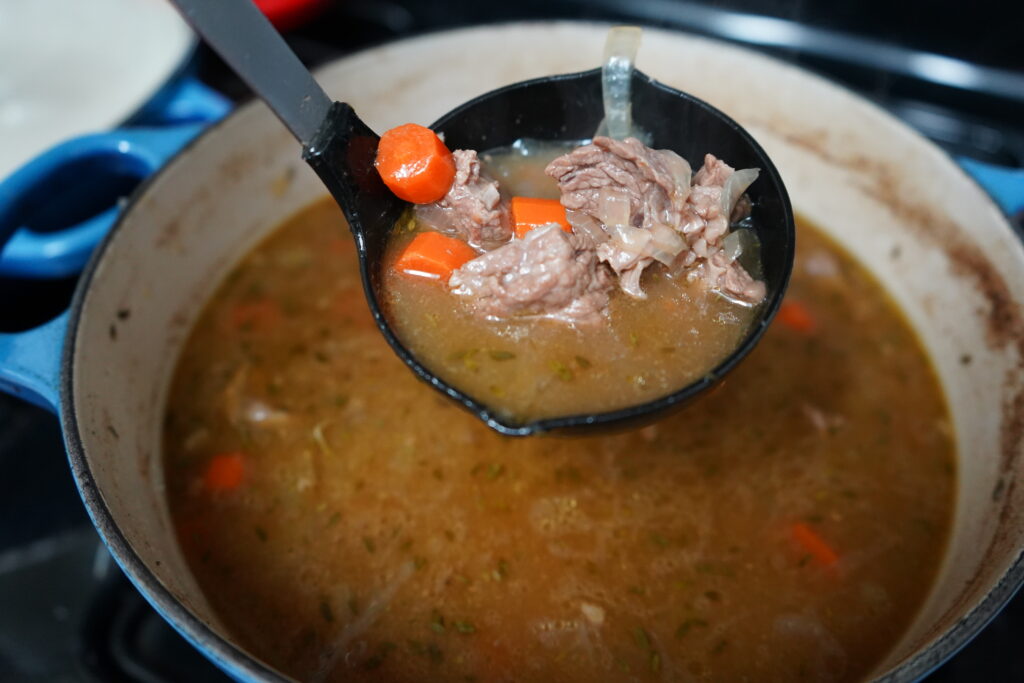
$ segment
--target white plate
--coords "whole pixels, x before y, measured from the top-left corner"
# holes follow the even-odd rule
[[[0,0],[0,141],[0,180],[42,151],[67,138],[116,126],[137,111],[181,66],[196,44],[192,33],[167,0]]]

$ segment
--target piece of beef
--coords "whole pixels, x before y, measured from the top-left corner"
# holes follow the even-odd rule
[[[696,226],[689,224],[683,227],[691,253],[684,257],[687,266],[694,266],[686,273],[689,280],[701,279],[706,285],[742,303],[756,304],[763,300],[766,294],[765,284],[754,279],[737,261],[733,260],[722,250],[721,241],[728,234],[731,217],[722,213],[722,195],[725,184],[736,170],[711,154],[706,154],[703,165],[694,176],[694,182],[688,203],[694,213],[700,220]],[[750,213],[750,200],[744,196],[733,209],[734,215],[738,210],[741,216]]]
[[[591,144],[582,146],[550,162],[544,172],[558,181],[561,192],[561,202],[567,209],[582,211],[603,222],[602,189],[607,188],[624,192],[629,203],[628,220],[624,225],[647,228],[656,223],[672,226],[679,225],[689,191],[690,166],[686,161],[670,150],[653,150],[635,138],[620,140],[596,136]]]
[[[647,297],[640,285],[640,278],[644,269],[656,261],[660,261],[667,266],[673,264],[678,254],[686,249],[686,243],[682,235],[672,228],[664,225],[654,224],[648,229],[617,226],[610,228],[609,238],[596,247],[599,260],[608,264],[619,277],[620,287],[627,293],[637,298]]]
[[[609,291],[613,284],[611,275],[598,261],[592,241],[585,236],[565,232],[555,223],[533,229],[522,239],[517,239],[466,263],[452,274],[448,284],[454,293],[471,299],[474,309],[480,314],[495,318],[522,316],[546,317],[581,324],[592,324],[601,320],[609,302]]]
[[[582,146],[552,161],[544,171],[557,180],[562,193],[561,202],[568,211],[585,214],[598,222],[608,239],[595,235],[599,242],[598,257],[608,264],[620,278],[620,285],[628,294],[640,298],[646,296],[639,284],[643,270],[655,261],[659,252],[658,240],[637,231],[679,226],[686,212],[686,202],[689,192],[690,167],[686,161],[672,151],[651,149],[635,138],[620,140],[596,136],[591,144]],[[681,240],[675,240],[677,250],[684,246]]]
[[[491,249],[511,239],[512,230],[505,205],[501,201],[498,183],[482,172],[477,152],[472,150],[457,150],[452,153],[457,171],[451,187],[445,197],[431,204],[416,206],[416,218],[440,232],[461,238],[477,248]]]
[[[690,271],[687,276],[692,279],[699,277],[712,288],[739,302],[747,304],[756,304],[761,302],[766,295],[766,287],[764,282],[754,279],[736,260],[731,260],[724,250],[718,249],[697,269]]]
[[[639,281],[644,270],[658,260],[692,281],[699,280],[739,301],[755,304],[764,297],[764,285],[752,279],[740,264],[729,260],[721,250],[721,242],[729,230],[730,216],[722,215],[723,188],[735,172],[732,167],[709,153],[690,185],[690,164],[671,151],[650,149],[633,137],[620,141],[597,136],[594,141],[552,161],[545,172],[557,180],[562,191],[561,200],[575,229],[593,236],[598,243],[598,258],[609,265],[618,276],[620,287],[632,296],[642,299],[645,295]]]
[[[707,244],[716,245],[728,232],[729,216],[722,215],[721,206],[723,186],[736,170],[711,154],[706,154],[703,165],[694,176],[694,182],[688,202],[693,212],[704,222],[704,226],[689,224],[683,227],[683,232],[690,234],[699,232],[698,238],[703,238]]]

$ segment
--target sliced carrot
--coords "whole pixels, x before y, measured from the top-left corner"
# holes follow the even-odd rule
[[[429,231],[418,234],[404,250],[395,263],[395,268],[399,271],[415,275],[436,276],[446,282],[454,270],[477,256],[476,251],[466,243],[459,239],[448,237],[437,232]]]
[[[790,529],[795,541],[821,565],[827,567],[834,567],[839,560],[838,554],[809,526],[802,522],[795,522]]]
[[[572,232],[572,228],[567,218],[565,209],[558,200],[523,197],[516,196],[511,199],[510,207],[515,237],[521,239],[530,231],[537,227],[551,223],[558,223],[564,232]]]
[[[243,302],[231,309],[229,317],[232,328],[250,330],[254,329],[265,330],[276,326],[281,317],[281,311],[276,302],[270,299],[259,299],[259,300]]]
[[[816,331],[818,325],[815,317],[805,305],[797,301],[785,300],[780,307],[777,316],[780,322],[787,327],[803,334],[810,334]]]
[[[382,135],[378,147],[375,165],[384,183],[395,195],[404,200],[419,204],[435,202],[445,196],[451,186],[455,176],[455,164],[451,153],[435,132],[421,125],[409,123],[389,130]]]
[[[211,492],[228,492],[236,489],[243,482],[245,467],[243,454],[239,452],[229,452],[216,455],[210,460],[206,467],[203,478],[204,487]]]

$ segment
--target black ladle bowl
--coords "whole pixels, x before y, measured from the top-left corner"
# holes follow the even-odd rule
[[[786,189],[774,165],[756,141],[732,119],[705,102],[664,85],[636,71],[632,83],[633,121],[651,136],[651,147],[671,149],[698,166],[710,152],[737,168],[759,168],[762,172],[746,192],[752,201],[751,225],[761,243],[761,258],[767,295],[740,344],[702,378],[658,399],[608,412],[579,414],[519,422],[439,378],[406,347],[392,329],[383,305],[384,253],[395,224],[408,206],[385,187],[373,166],[380,137],[365,125],[348,104],[335,102],[312,143],[304,150],[304,159],[312,166],[344,211],[356,244],[367,301],[376,323],[394,351],[419,378],[458,403],[501,434],[519,436],[547,433],[570,434],[633,426],[649,422],[682,405],[714,385],[754,348],[776,313],[785,292],[794,261],[795,224]],[[521,138],[557,141],[590,139],[604,115],[600,68],[580,73],[546,77],[518,83],[481,95],[441,117],[431,128],[443,134],[448,148],[485,150],[509,145]]]

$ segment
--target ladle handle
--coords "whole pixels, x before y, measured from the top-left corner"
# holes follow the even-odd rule
[[[308,148],[332,104],[330,99],[269,21],[250,0],[172,0],[186,20],[274,112],[304,147]]]

